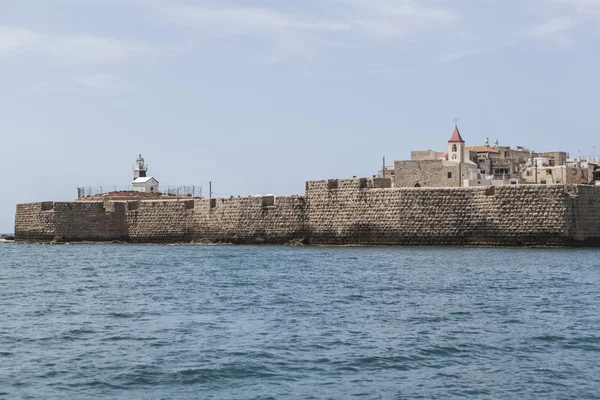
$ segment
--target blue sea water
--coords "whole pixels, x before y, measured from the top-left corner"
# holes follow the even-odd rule
[[[117,398],[128,399],[329,399],[436,399],[459,398],[536,399],[600,399],[600,251],[587,249],[372,248],[97,245],[36,245],[0,244],[0,398],[63,399]]]

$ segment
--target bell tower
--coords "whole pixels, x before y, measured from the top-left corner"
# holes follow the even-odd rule
[[[465,143],[461,136],[458,128],[455,122],[455,128],[451,138],[448,142],[448,160],[454,162],[461,163],[465,163]]]
[[[139,154],[139,156],[136,160],[136,165],[133,171],[134,175],[134,180],[138,178],[143,178],[147,176],[147,166],[146,166],[141,154]]]

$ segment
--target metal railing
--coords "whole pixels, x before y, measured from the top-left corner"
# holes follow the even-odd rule
[[[133,190],[131,185],[104,185],[100,186],[95,186],[77,187],[77,198],[82,198],[102,195],[104,194],[132,192]],[[159,190],[155,193],[172,196],[202,197],[202,186],[198,185],[185,186],[165,185],[160,185]]]

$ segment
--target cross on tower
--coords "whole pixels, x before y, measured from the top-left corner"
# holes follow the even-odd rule
[[[457,125],[459,121],[460,120],[456,117],[454,118],[455,126],[456,128],[457,126]]]

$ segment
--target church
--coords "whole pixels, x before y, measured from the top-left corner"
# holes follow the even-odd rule
[[[403,161],[396,161],[394,167],[394,187],[452,187],[475,186],[484,186],[486,182],[482,180],[477,161],[477,153],[465,148],[465,143],[456,124],[455,128],[447,144],[447,151],[442,153],[430,150],[411,152],[411,160]]]

